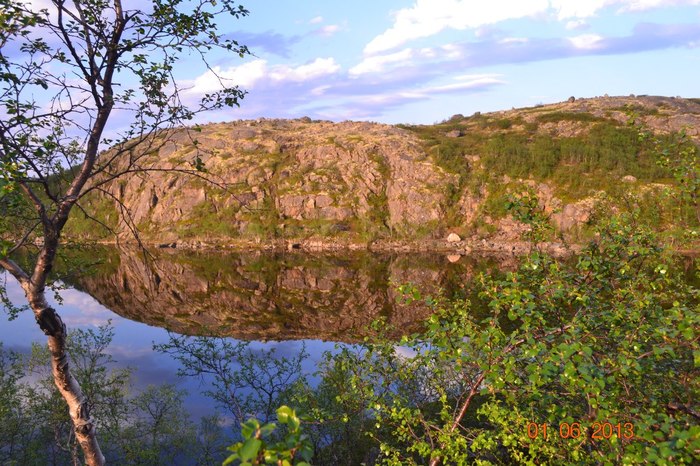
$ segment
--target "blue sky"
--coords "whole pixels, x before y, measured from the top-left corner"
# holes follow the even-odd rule
[[[210,56],[211,64],[219,74],[249,91],[240,108],[205,116],[205,120],[214,121],[263,117],[309,117],[339,121],[350,119],[398,123],[433,123],[457,113],[468,115],[476,111],[492,111],[562,101],[572,96],[647,94],[698,97],[696,81],[700,70],[700,0],[444,0],[325,2],[314,0],[280,0],[274,2],[251,1],[243,4],[250,12],[250,16],[220,24],[222,31],[248,45],[255,56]],[[216,81],[203,70],[191,67],[183,75],[192,97],[211,90]]]

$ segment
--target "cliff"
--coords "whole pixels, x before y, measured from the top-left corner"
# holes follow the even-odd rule
[[[350,247],[360,245],[429,244],[439,247],[451,232],[461,237],[449,247],[493,249],[519,241],[527,228],[511,218],[504,207],[508,194],[532,188],[553,224],[552,242],[567,236],[575,241],[586,238],[601,205],[611,208],[630,202],[642,211],[653,228],[671,231],[680,226],[678,216],[677,189],[669,170],[657,165],[653,146],[639,139],[637,129],[627,124],[631,115],[661,137],[683,129],[696,144],[700,135],[700,100],[644,96],[573,99],[557,104],[465,117],[459,114],[437,125],[397,126],[370,123],[264,119],[204,125],[201,129],[185,128],[157,135],[140,164],[151,171],[126,175],[105,186],[112,197],[91,197],[83,205],[125,239],[132,238],[127,223],[137,226],[143,239],[151,243],[186,246],[202,244],[286,245]],[[67,236],[79,239],[109,237],[76,212],[68,227]],[[186,173],[196,161],[205,167],[204,178]],[[126,164],[123,156],[114,165]]]

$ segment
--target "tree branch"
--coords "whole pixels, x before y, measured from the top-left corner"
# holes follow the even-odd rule
[[[20,284],[24,288],[30,284],[30,277],[19,265],[9,258],[5,257],[6,258],[0,258],[0,265],[12,275]]]

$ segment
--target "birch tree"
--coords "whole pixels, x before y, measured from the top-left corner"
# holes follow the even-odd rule
[[[122,0],[35,0],[31,2],[0,0],[0,265],[20,283],[40,329],[46,334],[55,384],[66,403],[86,463],[94,466],[106,463],[98,442],[96,420],[90,415],[88,401],[72,373],[66,348],[66,326],[55,309],[47,301],[50,273],[61,243],[61,234],[72,210],[81,209],[81,199],[120,175],[150,169],[140,162],[146,150],[133,150],[157,143],[169,129],[186,124],[202,111],[237,105],[245,92],[221,79],[221,88],[187,105],[181,82],[175,79],[176,64],[195,59],[216,76],[206,57],[219,50],[244,57],[248,48],[228,38],[217,27],[221,20],[240,18],[249,12],[232,0],[153,0],[149,2]],[[0,284],[0,298],[9,303],[4,287]],[[22,263],[12,255],[22,249]]]

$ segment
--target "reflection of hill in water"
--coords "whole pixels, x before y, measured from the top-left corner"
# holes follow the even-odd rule
[[[321,339],[335,341],[356,341],[368,334],[367,325],[381,316],[400,332],[415,330],[430,312],[424,304],[403,305],[396,302],[396,284],[413,283],[425,293],[436,293],[440,288],[452,292],[474,275],[477,268],[483,269],[488,262],[464,257],[452,264],[443,255],[380,255],[365,253],[311,255],[307,253],[219,253],[165,250],[159,252],[155,261],[147,261],[136,251],[115,249],[99,256],[110,258],[92,274],[79,278],[73,284],[116,313],[130,319],[165,328],[182,334],[227,336],[247,340]]]

